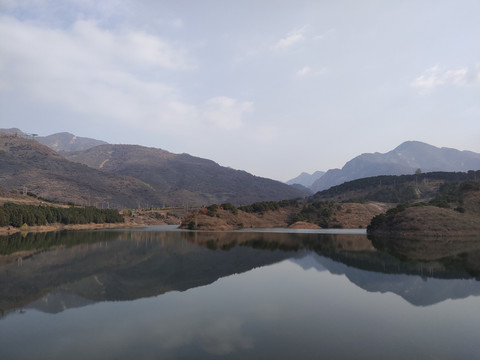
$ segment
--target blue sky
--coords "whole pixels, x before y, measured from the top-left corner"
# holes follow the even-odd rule
[[[420,140],[439,147],[449,147],[480,152],[480,2],[476,0],[348,1],[186,1],[0,0],[0,127],[18,127],[24,131],[44,135],[65,131],[114,143],[126,143],[157,147],[176,153],[186,153],[214,160],[222,165],[283,181],[293,178],[303,171],[310,172],[343,166],[346,161],[364,152],[387,152],[406,140]]]

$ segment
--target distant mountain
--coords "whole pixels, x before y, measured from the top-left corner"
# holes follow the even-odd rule
[[[62,132],[43,137],[39,136],[34,138],[39,142],[60,153],[65,152],[86,150],[93,147],[100,145],[107,144],[107,142],[99,140],[83,137],[78,137],[70,133],[66,132]]]
[[[164,150],[133,145],[109,145],[102,141],[86,138],[81,138],[68,133],[61,133],[43,137],[35,137],[39,142],[32,140],[33,136],[24,133],[19,129],[6,129],[8,133],[0,133],[0,185],[7,189],[24,189],[44,198],[59,201],[102,206],[125,207],[175,205],[202,205],[229,202],[236,204],[249,204],[253,202],[297,198],[307,196],[307,192],[274,180],[258,177],[243,171],[223,167],[210,160],[199,158],[186,154],[174,154]],[[88,148],[81,151],[72,151],[77,148]],[[49,148],[39,143],[44,142]],[[59,150],[60,154],[52,150]]]
[[[243,171],[223,167],[212,161],[185,154],[174,154],[161,149],[145,147],[136,145],[102,145],[83,151],[65,155],[69,160],[83,164],[106,173],[124,175],[134,177],[148,183],[158,196],[168,203],[180,204],[185,203],[200,205],[230,202],[234,204],[248,204],[259,201],[290,199],[304,197],[306,193],[291,186],[269,179],[255,176]]]
[[[298,184],[302,185],[307,188],[311,188],[309,187],[318,179],[326,173],[322,171],[317,171],[312,174],[309,174],[305,172],[303,172],[298,176],[286,182],[287,184],[291,185]]]
[[[424,143],[416,141],[408,141],[403,143],[391,151],[384,154],[378,153],[366,153],[358,156],[346,163],[342,169],[333,169],[329,170],[320,178],[313,183],[310,188],[315,192],[324,190],[347,181],[368,177],[380,175],[392,175],[413,174],[418,168],[423,172],[446,171],[461,171],[476,170],[480,169],[480,154],[469,151],[461,151],[449,148],[440,148]]]
[[[0,132],[11,134],[22,137],[34,139],[40,143],[49,147],[59,153],[73,151],[79,151],[86,150],[92,147],[104,144],[108,142],[84,137],[79,137],[67,132],[63,132],[45,136],[39,136],[36,134],[28,134],[17,128],[10,128],[8,129],[0,129]]]
[[[305,194],[312,195],[313,193],[309,188],[297,183],[293,183],[295,184],[289,185],[291,186],[305,193]]]

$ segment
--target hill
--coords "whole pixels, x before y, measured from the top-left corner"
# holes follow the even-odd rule
[[[105,173],[80,164],[69,161],[51,149],[33,140],[10,134],[0,133],[0,186],[8,190],[15,189],[22,192],[30,192],[42,198],[62,202],[68,202],[83,205],[95,205],[99,207],[137,207],[139,203],[143,204],[152,203],[157,197],[156,192],[147,184],[137,179],[130,177]]]
[[[449,148],[439,148],[431,145],[416,141],[408,141],[403,143],[391,151],[384,154],[378,153],[368,153],[358,156],[346,163],[342,169],[333,169],[329,170],[321,177],[312,184],[310,188],[315,192],[324,190],[347,181],[380,175],[393,175],[414,174],[417,169],[421,169],[422,172],[434,172],[438,171],[455,172],[480,169],[480,154],[468,151],[461,151]]]
[[[420,236],[424,238],[432,237],[436,238],[450,236],[478,236],[480,232],[480,181],[465,181],[456,183],[445,183],[440,187],[436,197],[427,203],[423,202],[410,204],[402,204],[372,219],[368,229],[369,234],[375,236],[414,237]]]
[[[305,193],[291,186],[269,179],[255,176],[244,171],[223,167],[213,161],[192,156],[188,154],[174,154],[161,149],[145,147],[137,145],[101,145],[84,151],[66,154],[67,159],[90,167],[109,174],[116,174],[134,177],[150,185],[161,199],[167,203],[204,205],[228,202],[235,204],[246,204],[258,201],[290,199],[304,197]]]
[[[444,203],[443,198],[445,192],[452,191],[460,183],[480,178],[480,171],[467,173],[439,172],[412,175],[390,176],[381,176],[359,179],[336,186],[299,201],[261,202],[235,208],[231,204],[213,205],[191,213],[182,221],[182,228],[209,230],[227,230],[256,227],[333,228],[365,228],[375,216],[383,213],[401,203],[408,203],[408,206],[430,202],[431,204]]]
[[[309,202],[300,202],[295,200],[285,201],[276,202],[259,202],[237,208],[228,203],[220,205],[213,204],[209,206],[190,213],[182,220],[180,228],[195,230],[235,230],[247,228],[292,228],[296,229],[343,228],[357,229],[366,227],[374,216],[382,213],[392,206],[385,204],[369,202],[364,204],[354,203],[347,203],[339,204],[332,201]]]
[[[0,133],[0,163],[2,170],[0,177],[0,185],[8,190],[15,189],[34,193],[42,198],[85,205],[96,205],[100,207],[160,207],[166,205],[199,205],[217,202],[230,202],[238,204],[267,200],[276,200],[303,197],[306,193],[291,186],[269,179],[254,176],[246,172],[223,167],[210,160],[198,158],[187,154],[173,154],[164,150],[133,145],[100,145],[84,151],[63,153],[68,159],[49,148],[32,139],[10,134]]]
[[[441,172],[423,173],[412,175],[386,175],[370,177],[349,181],[319,192],[309,197],[309,201],[333,200],[341,202],[357,201],[356,202],[374,201],[390,203],[404,203],[416,201],[428,201],[437,196],[440,188],[444,183],[459,182],[471,180],[475,181],[480,178],[480,171],[470,171],[466,172]]]

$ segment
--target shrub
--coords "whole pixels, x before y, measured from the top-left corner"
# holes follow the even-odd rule
[[[215,216],[218,209],[218,205],[217,204],[213,204],[206,207],[207,211],[206,215],[212,217],[214,217]]]
[[[223,203],[225,204],[221,204],[221,206],[224,210],[228,210],[232,212],[232,213],[236,215],[237,213],[238,215],[238,211],[236,207],[230,203]]]

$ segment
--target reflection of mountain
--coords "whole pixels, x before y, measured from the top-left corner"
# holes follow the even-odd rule
[[[318,272],[327,270],[333,274],[344,275],[354,284],[370,292],[379,292],[384,293],[389,292],[394,293],[400,296],[410,303],[417,306],[426,306],[441,302],[448,299],[456,299],[465,298],[472,295],[476,296],[480,296],[480,282],[469,279],[440,279],[429,277],[431,275],[427,263],[423,270],[425,276],[375,272],[362,270],[333,260],[315,253],[311,253],[300,259],[291,260],[305,269],[315,268]]]
[[[67,292],[64,290],[54,290],[41,298],[29,304],[28,308],[36,309],[48,313],[57,313],[64,310],[74,308],[86,306],[96,302],[82,297],[78,295]]]
[[[88,243],[70,247],[57,247],[48,251],[36,252],[29,251],[26,258],[21,260],[22,252],[3,257],[0,269],[0,309],[3,314],[15,308],[24,307],[41,298],[34,307],[50,312],[57,312],[71,306],[76,307],[83,301],[128,300],[158,295],[170,291],[183,291],[191,288],[209,284],[224,276],[247,271],[256,267],[274,263],[290,257],[290,253],[282,251],[259,251],[246,247],[237,247],[229,251],[213,250],[198,246],[183,239],[181,232],[126,232],[88,232],[82,233]],[[106,234],[114,236],[117,240],[103,241]],[[98,235],[101,242],[91,243]]]
[[[403,262],[387,254],[374,250],[365,235],[251,233],[227,232],[222,233],[131,231],[99,231],[95,232],[69,232],[52,235],[38,234],[43,248],[54,246],[47,250],[36,250],[30,245],[38,242],[32,237],[26,237],[15,251],[13,243],[7,242],[4,255],[0,257],[0,311],[4,314],[16,308],[31,307],[47,312],[54,313],[100,301],[130,300],[158,295],[171,291],[181,291],[210,284],[220,278],[278,262],[290,258],[305,269],[327,270],[334,274],[345,274],[349,280],[368,291],[396,293],[415,305],[428,305],[450,298],[461,298],[471,295],[480,295],[480,282],[468,280],[448,280],[470,278],[457,262],[453,270],[449,269],[446,263],[437,261],[425,263]]]

